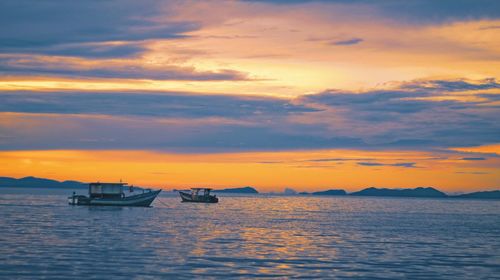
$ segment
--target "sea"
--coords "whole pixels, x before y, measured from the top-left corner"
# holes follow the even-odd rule
[[[193,279],[253,278],[374,279],[500,279],[500,201],[464,199],[340,197],[261,195],[221,195],[219,204],[198,204],[182,203],[175,193],[163,192],[150,208],[69,206],[66,198],[73,191],[0,188],[0,279]]]

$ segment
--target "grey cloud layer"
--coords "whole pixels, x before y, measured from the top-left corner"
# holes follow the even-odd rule
[[[192,80],[196,81],[215,80],[248,80],[247,74],[228,69],[220,69],[216,71],[198,71],[193,68],[166,64],[159,66],[147,68],[133,60],[143,54],[147,49],[147,44],[150,40],[187,38],[186,33],[202,28],[199,22],[171,20],[177,6],[186,4],[178,1],[133,1],[129,0],[121,1],[115,0],[99,1],[95,0],[83,1],[60,1],[54,0],[44,1],[12,0],[0,1],[0,75],[45,76],[88,78],[144,79],[163,80]],[[49,56],[61,60],[66,57],[82,58],[93,64],[80,65],[60,62],[40,60],[40,56]],[[113,64],[106,60],[113,58],[127,59],[124,65]]]
[[[354,15],[360,6],[373,8],[377,10],[385,17],[418,24],[439,23],[456,20],[493,19],[500,17],[500,2],[495,0],[407,0],[403,1],[397,0],[381,0],[377,1],[367,0],[245,0],[248,2],[260,2],[284,5],[315,3],[338,4],[348,6],[352,6]]]
[[[0,0],[0,53],[44,54],[49,55],[89,57],[89,58],[134,56],[144,51],[143,45],[137,43],[146,40],[180,38],[186,37],[188,32],[202,28],[199,22],[171,20],[178,6],[187,5],[182,1],[163,1],[145,0],[141,1],[123,0],[112,0],[102,1],[98,0],[76,1],[52,0],[44,1],[22,0]],[[261,0],[257,1],[278,4],[298,4],[318,2],[329,4],[340,4],[346,7],[353,7],[352,16],[358,15],[361,7],[369,7],[386,17],[418,23],[439,22],[454,20],[495,19],[500,18],[500,2],[493,0],[408,0],[404,1],[394,0],[371,1],[365,0],[314,0]],[[341,40],[336,44],[347,45],[360,43],[362,39],[354,38],[350,40]],[[104,46],[97,44],[112,41],[126,42],[127,45]]]
[[[72,114],[96,114],[101,115],[155,117],[168,118],[191,118],[220,117],[238,119],[257,117],[271,118],[277,116],[284,116],[296,113],[317,111],[302,105],[294,105],[287,100],[274,98],[243,96],[215,95],[203,95],[172,93],[108,93],[102,92],[98,93],[66,92],[45,93],[31,92],[10,92],[0,94],[0,111],[9,112]]]
[[[416,164],[415,162],[411,162],[393,163],[388,163],[370,162],[359,162],[356,164],[363,166],[390,166],[397,167],[412,168],[416,168]]]
[[[452,92],[455,91],[481,90],[494,89],[500,89],[500,84],[499,85],[494,78],[490,78],[474,83],[464,80],[424,80],[409,82],[402,84],[401,89],[420,90],[424,89],[427,91],[431,90]]]
[[[398,90],[374,91],[357,94],[346,92],[328,91],[319,94],[303,96],[300,102],[317,104],[327,111],[331,112],[342,111],[342,116],[346,116],[352,132],[360,131],[359,136],[366,134],[362,138],[371,143],[375,143],[380,146],[396,147],[417,146],[467,146],[498,142],[500,138],[500,125],[497,120],[500,111],[500,107],[495,102],[498,95],[492,94],[476,94],[486,100],[482,101],[472,101],[464,102],[453,100],[444,100],[440,101],[425,99],[435,97],[445,97],[449,94],[459,90],[460,84],[462,90],[485,89],[498,89],[500,85],[493,80],[488,79],[478,83],[471,83],[464,80],[413,82],[410,90],[405,84]],[[340,129],[341,132],[348,133],[347,129]],[[428,85],[438,85],[433,88]],[[422,87],[416,87],[420,83]]]
[[[452,100],[436,101],[418,98],[438,97],[458,91],[457,84],[468,90],[474,87],[481,89],[494,89],[500,86],[493,79],[473,83],[463,80],[451,81],[428,81],[418,89],[415,81],[410,89],[403,84],[398,90],[374,91],[360,93],[329,91],[290,100],[258,96],[249,97],[233,95],[202,95],[177,93],[41,92],[5,92],[0,94],[0,112],[13,112],[22,114],[2,114],[0,121],[0,141],[2,149],[77,148],[95,149],[120,148],[182,150],[187,151],[201,149],[212,151],[341,148],[385,149],[430,149],[500,143],[500,125],[497,120],[500,113],[500,107],[495,103],[497,95],[476,93],[482,100],[465,102]]]
[[[142,66],[134,64],[116,65],[108,65],[105,61],[94,66],[85,66],[85,68],[74,64],[63,61],[51,64],[28,57],[0,57],[0,75],[45,76],[67,77],[80,78],[106,78],[129,79],[175,80],[207,81],[216,80],[249,80],[246,74],[238,71],[223,69],[216,71],[199,71],[192,67],[167,66],[152,68],[146,68]]]
[[[360,43],[364,40],[360,38],[353,38],[351,39],[338,41],[334,41],[330,43],[333,45],[340,45],[338,46],[347,45],[355,45]]]
[[[168,21],[168,9],[160,9],[167,4],[173,4],[177,2],[139,1],[98,1],[94,0],[84,1],[55,1],[6,0],[0,2],[0,27],[2,25],[0,53],[26,53],[62,55],[89,57],[111,57],[132,55],[142,51],[142,46],[135,44],[128,46],[109,46],[105,49],[97,45],[87,45],[83,47],[78,47],[73,44],[96,43],[115,41],[135,42],[152,39],[163,39],[184,37],[184,33],[200,28],[197,23],[189,22]],[[162,11],[162,21],[152,20],[153,17],[158,17]]]

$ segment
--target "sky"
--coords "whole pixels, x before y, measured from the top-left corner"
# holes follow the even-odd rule
[[[281,191],[285,188],[306,191],[340,188],[352,191],[368,187],[411,188],[421,186],[432,186],[448,192],[500,189],[500,2],[493,0],[432,0],[226,1],[113,1],[6,0],[0,2],[0,176],[18,177],[33,176],[62,180],[99,181],[126,181],[133,184],[167,189],[190,187],[229,187],[252,186],[261,191]]]

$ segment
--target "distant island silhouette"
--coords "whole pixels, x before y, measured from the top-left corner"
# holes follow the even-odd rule
[[[258,194],[259,192],[255,189],[253,187],[247,186],[248,187],[233,188],[229,188],[218,190],[213,190],[213,192],[218,193],[235,193],[254,194]]]
[[[400,189],[378,188],[370,187],[359,191],[348,193],[344,190],[340,189],[334,189],[312,192],[301,192],[296,195],[327,196],[366,196],[389,197],[416,197],[439,198],[452,198],[475,199],[500,199],[500,190],[486,191],[481,191],[456,195],[449,195],[432,187],[423,187]],[[56,180],[29,176],[22,178],[0,177],[0,187],[39,188],[64,189],[86,189],[89,184],[70,180],[61,182]],[[221,193],[259,194],[259,192],[253,187],[248,186],[244,187],[240,187],[215,190],[212,192]]]
[[[330,190],[323,191],[309,192],[301,192],[298,194],[303,195],[318,195],[335,196],[340,196],[347,195],[347,193],[345,190],[337,189],[332,189]]]
[[[488,199],[500,199],[500,190],[496,190],[492,191],[482,191],[464,194],[453,196],[451,197],[462,198],[469,198]]]
[[[380,188],[369,187],[371,188],[364,189],[360,191],[351,193],[350,195],[357,196],[380,196],[401,197],[446,197],[448,196],[444,193],[431,187],[419,187],[412,189],[394,189]]]
[[[9,177],[0,177],[0,187],[12,187],[35,188],[53,188],[58,189],[63,188],[87,188],[89,184],[76,181],[64,181],[62,182],[50,179],[40,178],[30,176],[21,178],[18,179]]]

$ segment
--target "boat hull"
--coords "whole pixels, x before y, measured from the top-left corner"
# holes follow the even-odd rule
[[[69,204],[72,205],[100,206],[120,206],[145,207],[149,207],[154,200],[161,191],[162,190],[159,190],[126,197],[118,199],[108,198],[98,198],[90,199],[85,196],[77,196],[69,197]]]
[[[208,196],[193,196],[192,194],[180,191],[179,190],[179,194],[182,200],[182,202],[201,203],[218,203],[218,199],[217,197],[212,195]]]

